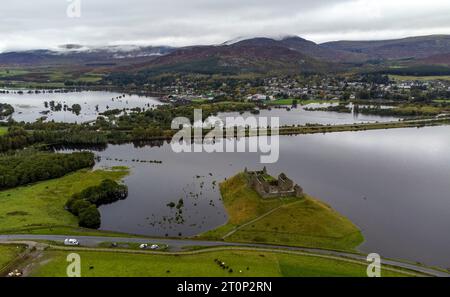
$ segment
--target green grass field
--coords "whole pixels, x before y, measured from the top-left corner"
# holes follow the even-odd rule
[[[450,81],[450,76],[411,76],[393,75],[389,75],[389,77],[391,80],[402,81],[430,81],[441,80]]]
[[[205,277],[284,277],[349,276],[362,277],[366,276],[366,266],[362,264],[352,263],[339,260],[292,254],[256,251],[228,250],[230,251],[207,251],[189,255],[156,255],[132,254],[112,252],[102,252],[76,251],[81,257],[81,276],[86,277]],[[68,263],[65,259],[70,252],[49,251],[41,263],[45,262],[33,272],[31,276],[44,277],[65,277]],[[383,271],[381,276],[405,276],[401,273]],[[223,269],[216,263],[215,258],[225,263],[228,269]]]
[[[192,102],[195,103],[203,103],[201,104],[206,103],[210,100],[203,98],[195,98],[197,99],[193,99]]]
[[[92,236],[117,237],[125,237],[129,238],[132,237],[145,238],[145,236],[139,235],[135,235],[131,234],[108,231],[89,229],[83,228],[76,226],[53,226],[47,227],[49,226],[34,226],[16,229],[1,231],[4,234],[19,234],[42,235],[61,235],[84,236]]]
[[[266,217],[240,230],[227,238],[227,241],[244,242],[255,242],[276,244],[283,245],[296,245],[310,247],[343,250],[354,250],[363,240],[361,233],[351,222],[327,206],[318,201],[308,197],[299,203],[290,205],[285,205],[281,209]]]
[[[33,228],[45,228],[53,226],[69,226],[78,227],[78,219],[63,208],[69,197],[75,193],[91,186],[98,185],[103,179],[109,179],[120,180],[129,172],[125,170],[97,171],[92,171],[86,169],[67,175],[63,177],[26,186],[3,191],[0,192],[0,232],[10,232]]]
[[[267,101],[265,102],[269,105],[292,105],[294,100],[296,100],[296,99],[277,99],[279,100],[269,101]],[[297,99],[297,100],[297,104],[302,105],[317,103],[338,103],[338,101],[317,100],[303,100]]]
[[[19,254],[23,252],[24,251],[24,247],[23,246],[9,245],[0,245],[0,273],[4,272],[3,271],[9,263],[17,258]]]
[[[8,128],[6,127],[0,127],[0,136],[4,135],[8,132]]]
[[[90,73],[86,73],[88,74],[85,74],[76,79],[76,81],[85,82],[89,82],[94,83],[99,81],[102,80],[103,76],[100,74]]]
[[[9,88],[60,88],[64,88],[65,86],[64,82],[34,82],[14,81],[9,81],[1,80],[1,77],[0,80],[0,86],[5,86]]]
[[[229,179],[221,184],[221,191],[225,207],[229,216],[229,220],[227,224],[214,230],[204,233],[199,237],[210,239],[220,239],[236,227],[251,221],[272,210],[279,207],[279,209],[257,221],[240,229],[230,236],[226,237],[226,241],[241,242],[252,242],[317,248],[352,251],[363,242],[363,237],[359,229],[350,221],[325,204],[307,196],[303,199],[294,198],[274,199],[261,199],[258,193],[248,187],[245,174],[241,173],[234,177]]]
[[[54,71],[50,72],[47,74],[50,81],[55,82],[63,82],[67,80],[83,82],[97,82],[101,80],[102,79],[102,75],[93,73],[86,73],[81,75],[77,74],[75,74],[65,71],[61,71],[57,70],[59,71]]]
[[[400,105],[402,106],[398,106],[393,109],[397,114],[402,115],[418,114],[421,115],[436,115],[441,113],[445,113],[448,109],[445,107],[439,107],[428,105]]]
[[[15,76],[22,75],[29,73],[30,72],[26,70],[12,69],[0,69],[0,78],[4,78],[11,77]]]

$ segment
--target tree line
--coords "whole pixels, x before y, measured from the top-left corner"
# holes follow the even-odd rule
[[[2,190],[40,181],[61,177],[71,172],[84,168],[92,167],[95,165],[94,154],[89,152],[83,152],[68,154],[59,154],[44,152],[40,152],[32,150],[28,150],[13,154],[0,156],[0,190]]]
[[[21,149],[35,144],[58,145],[106,145],[109,141],[106,133],[91,130],[84,128],[78,128],[63,130],[52,130],[48,129],[42,130],[34,130],[28,131],[21,127],[14,126],[9,128],[8,133],[4,135],[0,136],[0,152],[8,152],[8,151]]]

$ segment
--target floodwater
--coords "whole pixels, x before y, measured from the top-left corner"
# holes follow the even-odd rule
[[[378,253],[384,257],[403,259],[450,268],[450,238],[448,231],[450,220],[450,126],[435,127],[306,135],[280,137],[280,160],[275,164],[266,164],[269,173],[276,175],[283,172],[304,188],[306,192],[329,204],[360,227],[367,241],[360,247],[363,252]],[[260,153],[173,153],[170,144],[160,142],[159,146],[111,145],[105,150],[97,152],[101,159],[96,168],[122,165],[131,167],[131,174],[124,180],[129,187],[129,197],[125,200],[99,208],[102,215],[102,229],[158,236],[191,236],[214,228],[226,223],[227,217],[220,199],[218,183],[247,167],[251,170],[261,169],[264,165],[260,163]],[[177,208],[168,206],[171,202],[176,204],[183,198],[182,214],[177,213]],[[153,160],[162,161],[162,164],[140,162]]]
[[[23,90],[23,94],[19,94],[15,91],[9,90],[9,94],[0,93],[0,103],[6,103],[10,104],[14,107],[15,113],[11,116],[15,121],[33,122],[43,117],[48,121],[75,123],[82,123],[92,121],[98,117],[100,113],[114,109],[152,108],[163,103],[156,98],[134,95],[124,95],[119,93],[99,91],[88,91],[64,93],[30,93],[26,90]],[[259,117],[265,117],[269,118],[268,123],[270,126],[270,117],[279,117],[281,126],[289,125],[321,124],[325,125],[397,121],[399,118],[382,116],[339,113],[335,112],[315,111],[305,111],[306,107],[312,108],[329,106],[331,104],[309,104],[304,106],[299,106],[288,111],[287,107],[279,108],[273,108],[270,110],[261,110]],[[56,106],[59,102],[62,106],[66,105],[70,109],[74,103],[81,105],[81,111],[79,115],[67,110],[56,111],[51,109],[50,104],[53,100]],[[228,113],[221,113],[217,116],[224,120],[228,117],[242,117],[247,118],[253,115],[249,112],[241,114],[233,112]]]
[[[273,108],[270,110],[261,110],[259,115],[255,117],[267,117],[267,125],[263,125],[259,122],[259,126],[271,126],[271,117],[278,117],[280,126],[302,125],[311,124],[334,125],[344,124],[363,123],[388,122],[400,120],[396,117],[372,115],[365,115],[354,113],[343,113],[323,111],[309,111],[304,108],[314,108],[330,106],[332,104],[307,104],[309,105],[299,106],[296,108],[285,107],[281,108]],[[218,116],[221,120],[225,121],[227,117],[242,117],[245,119],[254,115],[249,112],[241,114],[235,112],[219,113]]]
[[[159,100],[155,98],[133,95],[126,95],[112,92],[96,91],[89,91],[62,93],[50,93],[28,94],[26,90],[23,94],[14,93],[4,94],[0,94],[0,103],[6,103],[10,104],[14,107],[15,113],[11,116],[15,121],[33,122],[40,118],[45,117],[47,121],[65,122],[72,123],[81,123],[95,120],[99,114],[108,110],[116,109],[149,108],[162,104]],[[59,102],[62,106],[67,105],[70,109],[74,103],[81,105],[81,111],[79,115],[67,110],[56,111],[52,111],[49,105],[46,108],[45,102],[49,103],[54,100],[56,106]]]

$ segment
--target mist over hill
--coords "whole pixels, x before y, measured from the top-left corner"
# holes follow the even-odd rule
[[[165,73],[231,74],[249,73],[280,74],[334,72],[376,63],[377,67],[384,67],[397,63],[403,67],[414,67],[418,65],[448,67],[450,63],[450,35],[432,35],[390,40],[364,41],[339,41],[320,44],[295,36],[286,36],[278,38],[261,37],[251,38],[240,38],[217,45],[203,45],[184,47],[123,45],[96,47],[74,44],[64,45],[55,50],[46,49],[0,53],[0,67],[39,67],[48,66],[106,68],[106,72],[143,72],[150,76]]]

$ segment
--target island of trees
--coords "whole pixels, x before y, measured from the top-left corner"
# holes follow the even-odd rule
[[[0,119],[3,118],[11,116],[14,112],[15,111],[12,105],[4,103],[0,103]]]
[[[79,226],[87,228],[96,229],[100,228],[101,222],[101,216],[98,207],[102,205],[113,203],[120,200],[126,199],[128,195],[128,188],[126,185],[122,185],[112,180],[105,180],[98,186],[90,187],[79,193],[74,194],[66,203],[66,209],[79,218]]]

